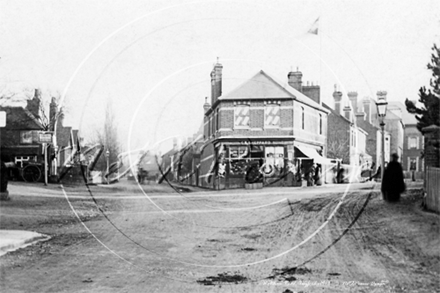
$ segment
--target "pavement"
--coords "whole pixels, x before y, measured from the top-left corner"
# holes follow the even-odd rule
[[[16,250],[33,244],[40,241],[45,241],[51,238],[46,235],[35,232],[30,231],[18,230],[0,230],[0,256],[4,255],[8,252]]]

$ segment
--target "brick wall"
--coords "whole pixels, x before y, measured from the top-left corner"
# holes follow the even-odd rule
[[[425,168],[429,166],[430,167],[440,167],[440,144],[439,146],[440,138],[440,127],[432,125],[423,129],[425,136],[424,134],[425,140],[424,148],[425,158]]]
[[[337,158],[341,158],[345,164],[348,164],[350,160],[350,123],[340,115],[331,112],[328,117],[328,126],[327,149],[327,153]]]
[[[357,126],[361,128],[368,133],[366,139],[366,153],[372,156],[372,160],[375,164],[376,167],[380,165],[380,162],[377,162],[377,131],[380,130],[368,121],[368,117],[364,116],[360,116],[356,116],[357,120],[356,119]],[[364,117],[365,117],[366,120],[364,120]]]

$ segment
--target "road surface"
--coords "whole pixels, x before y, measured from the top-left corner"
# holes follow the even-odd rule
[[[420,210],[420,190],[416,188],[408,191],[396,205],[382,202],[376,183],[353,185],[338,185],[308,188],[270,188],[254,191],[203,191],[178,194],[160,191],[148,192],[156,186],[144,186],[144,191],[123,184],[119,187],[59,188],[24,187],[14,183],[9,190],[16,194],[11,201],[1,204],[1,228],[31,230],[52,236],[51,240],[7,254],[0,258],[1,270],[1,288],[9,292],[299,292],[432,292],[440,289],[439,282],[439,216]]]

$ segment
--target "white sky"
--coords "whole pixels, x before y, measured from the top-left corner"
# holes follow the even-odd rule
[[[389,100],[416,99],[420,86],[429,86],[430,73],[426,68],[434,41],[440,46],[440,0],[414,1],[355,1],[351,0],[327,1],[168,1],[75,1],[53,0],[12,1],[0,0],[0,85],[20,82],[64,93],[68,114],[65,123],[79,128],[83,135],[88,136],[103,123],[106,100],[111,99],[123,144],[134,148],[178,135],[189,136],[197,130],[202,120],[204,97],[210,95],[210,71],[218,56],[223,66],[223,93],[227,92],[262,69],[284,82],[290,69],[298,67],[303,73],[303,80],[321,84],[321,100],[332,106],[333,85],[337,83],[342,91],[357,91],[360,99],[366,96],[374,97],[377,90],[387,90]],[[306,35],[308,28],[320,16],[320,35]]]

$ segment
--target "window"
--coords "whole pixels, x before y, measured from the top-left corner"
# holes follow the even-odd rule
[[[408,158],[409,163],[408,166],[408,171],[418,171],[418,158]]]
[[[417,137],[409,137],[408,140],[408,148],[411,149],[416,148],[417,150],[418,146],[418,141]]]
[[[302,125],[302,129],[305,129],[305,114],[304,107],[301,107],[301,113]]]
[[[242,176],[246,174],[247,169],[248,165],[249,151],[249,147],[247,146],[231,146],[229,149],[229,154],[230,156],[229,161],[230,175],[234,176],[235,175]]]
[[[323,132],[322,131],[322,122],[323,124],[322,119],[322,114],[319,114],[319,133],[321,136]]]
[[[248,128],[249,126],[249,113],[250,113],[249,109],[249,105],[244,104],[240,104],[235,106],[234,111],[234,127],[237,128]]]
[[[280,125],[280,105],[272,102],[273,103],[267,103],[265,107],[264,126],[267,127],[279,127]]]
[[[216,130],[218,131],[220,129],[219,122],[219,109],[216,109]]]
[[[20,143],[23,144],[32,144],[32,131],[21,131],[20,136]]]

